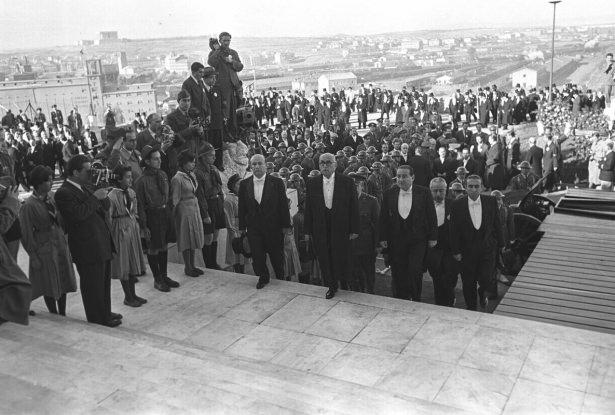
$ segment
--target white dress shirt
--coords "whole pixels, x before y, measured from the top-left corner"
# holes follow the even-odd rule
[[[435,208],[437,216],[437,226],[439,227],[443,225],[445,220],[445,202],[437,203],[435,201]]]
[[[254,188],[254,196],[256,201],[260,204],[262,199],[263,190],[266,177],[266,173],[260,179],[255,176],[253,176]]]
[[[323,193],[325,204],[328,209],[332,209],[333,198],[334,190],[334,184],[335,174],[334,172],[328,180],[324,175],[323,178]]]
[[[481,227],[482,219],[482,207],[481,200],[480,196],[474,201],[468,197],[468,205],[470,214],[474,228],[477,230]]]
[[[410,213],[412,206],[412,186],[408,191],[404,191],[404,190],[400,188],[398,202],[398,211],[400,215],[403,219],[407,219]]]

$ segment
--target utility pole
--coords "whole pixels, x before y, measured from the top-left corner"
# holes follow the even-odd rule
[[[552,103],[553,97],[553,83],[554,61],[554,54],[555,48],[554,50],[555,34],[555,19],[556,5],[562,1],[560,0],[552,0],[548,2],[553,4],[553,19],[552,32],[551,65],[550,77],[549,92],[549,103]]]

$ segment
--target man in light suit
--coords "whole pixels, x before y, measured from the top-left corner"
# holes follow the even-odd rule
[[[251,250],[254,271],[259,278],[256,288],[261,289],[268,283],[270,279],[265,257],[268,254],[277,279],[284,279],[284,262],[283,258],[284,240],[284,234],[289,234],[293,231],[290,219],[290,212],[284,182],[279,178],[266,174],[265,157],[257,153],[250,159],[250,165],[253,176],[241,181],[239,191],[239,230],[247,235]]]
[[[424,270],[424,260],[427,248],[432,248],[436,246],[438,237],[436,211],[430,191],[426,188],[418,185],[413,185],[414,179],[414,173],[412,167],[406,165],[398,166],[396,173],[397,184],[385,192],[380,213],[380,239],[382,246],[388,250],[393,282],[393,295],[397,298],[417,301],[421,301],[422,283],[422,278]]]
[[[504,238],[499,218],[497,201],[494,197],[481,195],[483,188],[482,179],[476,175],[470,175],[467,180],[467,195],[458,199],[453,202],[450,217],[450,239],[452,256],[460,263],[464,297],[467,310],[477,310],[477,284],[480,306],[484,309],[487,303],[486,292],[493,292],[492,277],[495,273],[496,257],[498,250],[504,247]]]
[[[309,180],[307,184],[305,206],[304,227],[306,235],[312,240],[314,248],[321,270],[324,282],[329,288],[325,296],[328,300],[334,297],[338,288],[338,282],[341,278],[344,284],[342,288],[346,288],[351,250],[351,241],[357,238],[360,230],[357,193],[353,180],[347,176],[335,172],[337,167],[334,154],[324,153],[319,157],[320,175]]]

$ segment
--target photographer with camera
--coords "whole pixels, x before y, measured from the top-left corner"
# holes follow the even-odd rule
[[[177,100],[179,104],[177,109],[167,115],[165,122],[175,133],[178,140],[182,141],[181,147],[176,150],[179,154],[183,149],[188,149],[196,153],[196,147],[197,139],[203,135],[204,131],[203,127],[199,121],[198,116],[194,119],[190,118],[189,111],[191,104],[191,98],[188,91],[183,89],[178,93]],[[172,176],[178,171],[177,159],[169,160],[169,172]]]
[[[242,94],[242,84],[238,77],[237,72],[240,72],[244,66],[235,50],[229,48],[231,40],[231,35],[227,32],[222,32],[219,36],[219,43],[214,39],[210,39],[210,48],[213,50],[209,53],[208,60],[208,64],[214,68],[218,74],[217,84],[222,94],[222,99],[226,104],[224,113],[224,117],[227,121],[227,127],[232,134],[235,134],[237,130],[237,122],[235,112],[241,100]]]

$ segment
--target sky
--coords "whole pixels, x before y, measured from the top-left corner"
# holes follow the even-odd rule
[[[306,36],[334,35],[339,33],[355,35],[430,29],[482,28],[551,27],[553,7],[547,0],[388,0],[382,1],[342,0],[221,0],[55,0],[20,0],[18,6],[10,0],[0,0],[0,50],[10,50],[73,44],[82,39],[97,39],[100,31],[117,30],[121,38],[141,38],[209,35],[228,30],[234,37]],[[563,0],[557,7],[557,25],[585,25],[615,23],[614,0]]]

